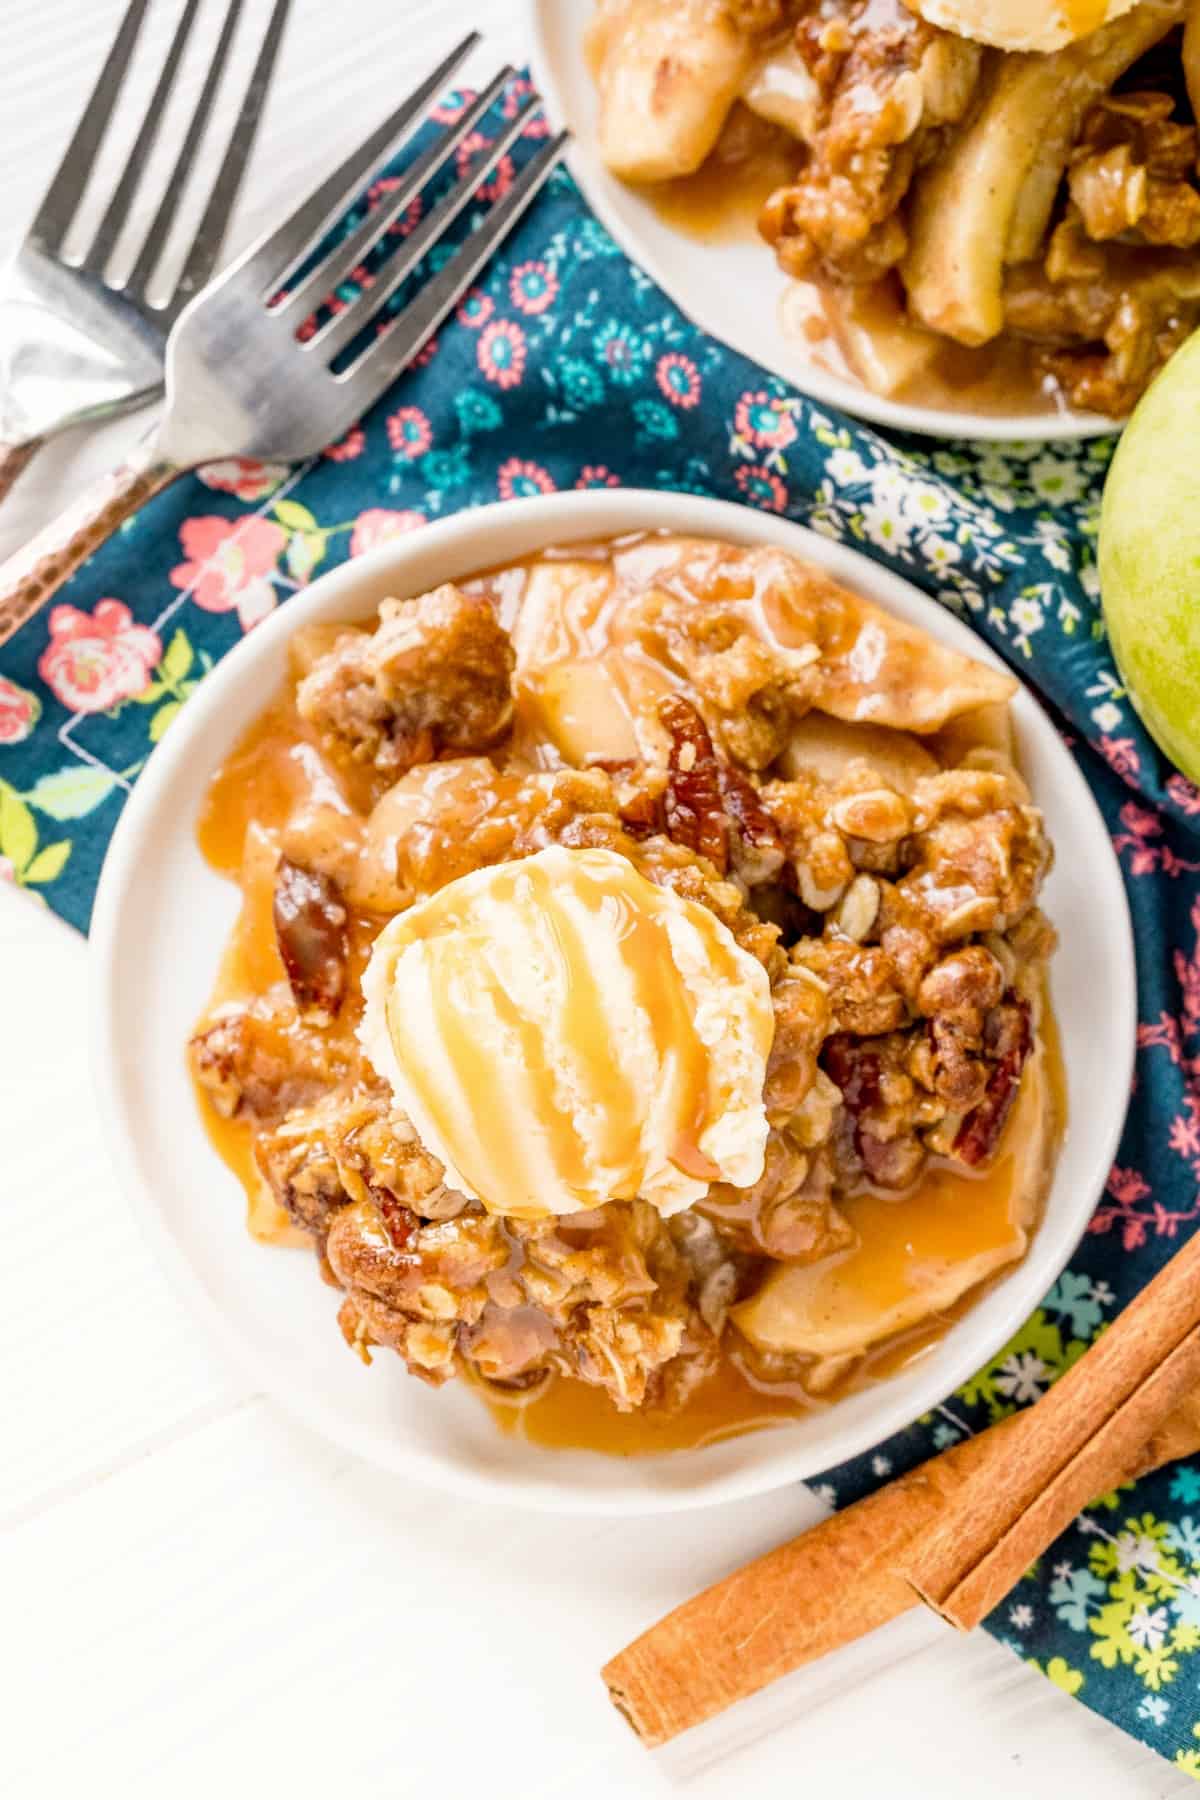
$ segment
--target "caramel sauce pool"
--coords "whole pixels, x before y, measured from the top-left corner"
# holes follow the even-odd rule
[[[338,786],[347,804],[365,811],[386,785],[374,772],[334,773],[318,752],[314,736],[296,711],[290,684],[244,735],[211,782],[197,827],[197,843],[210,867],[239,886],[241,903],[210,998],[210,1008],[263,993],[285,979],[272,924],[273,882],[279,835],[290,816],[315,791]],[[620,1414],[600,1390],[569,1378],[556,1378],[529,1396],[479,1390],[500,1429],[546,1447],[587,1448],[622,1457],[698,1447],[795,1418],[904,1369],[929,1351],[992,1283],[985,1280],[947,1310],[871,1350],[846,1376],[817,1398],[798,1383],[765,1383],[751,1376],[731,1353],[679,1410]],[[865,1191],[841,1203],[862,1234],[861,1249],[847,1253],[861,1262],[863,1283],[901,1279],[920,1284],[922,1262],[961,1257],[986,1243],[1011,1202],[1011,1157],[1002,1151],[990,1168],[975,1175],[932,1162],[918,1187],[897,1197]],[[306,1247],[310,1242],[274,1199],[254,1160],[249,1123],[221,1117],[198,1087],[197,1100],[211,1143],[246,1194],[248,1230],[262,1243]],[[360,977],[384,918],[350,911],[350,974],[343,1008],[326,1032],[332,1042],[352,1039],[361,1011]],[[1056,1144],[1065,1119],[1065,1084],[1052,1012],[1047,1004],[1041,1020]],[[567,554],[602,559],[608,547],[588,544]],[[872,1272],[871,1241],[879,1242],[881,1258]],[[587,642],[593,655],[602,647],[590,629]],[[478,578],[502,585],[502,570]],[[530,557],[515,572],[540,560]]]

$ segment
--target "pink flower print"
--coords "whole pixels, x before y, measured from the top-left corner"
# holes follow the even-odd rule
[[[1139,1204],[1152,1195],[1150,1186],[1136,1169],[1115,1166],[1110,1173],[1106,1186],[1107,1195],[1111,1197],[1112,1204],[1101,1203],[1088,1227],[1089,1234],[1104,1235],[1117,1228],[1124,1251],[1134,1251],[1147,1241],[1148,1222],[1144,1214],[1138,1211]],[[1162,1228],[1160,1223],[1157,1228],[1161,1234]]]
[[[471,289],[463,298],[456,310],[456,316],[459,322],[470,329],[481,329],[491,317],[494,311],[494,304],[491,298],[477,289]]]
[[[274,491],[286,477],[288,472],[286,465],[268,464],[245,458],[234,458],[216,462],[199,469],[197,473],[202,483],[212,490],[231,494],[244,501],[253,502],[263,498]]]
[[[498,491],[501,499],[508,500],[555,492],[555,483],[547,470],[534,462],[511,457],[498,469],[497,480]]]
[[[1177,772],[1170,776],[1166,783],[1166,791],[1171,800],[1187,815],[1194,816],[1200,813],[1200,789],[1186,777]]]
[[[535,91],[528,78],[518,76],[511,81],[506,91],[502,107],[502,115],[507,120],[513,119],[522,105],[534,95]],[[550,126],[544,112],[539,110],[523,127],[521,136],[531,140],[549,137]]]
[[[520,385],[526,361],[526,339],[522,328],[513,320],[497,319],[487,325],[480,336],[477,347],[477,360],[479,368],[486,378],[501,389],[509,389]]]
[[[0,676],[0,746],[20,743],[30,735],[41,713],[41,703],[36,695],[3,676]]]
[[[409,235],[423,216],[424,203],[422,196],[418,193],[388,229],[401,237]],[[401,179],[397,177],[382,177],[372,184],[367,193],[368,209],[374,211],[392,193],[401,186]]]
[[[1122,1205],[1131,1205],[1148,1196],[1151,1190],[1141,1174],[1136,1169],[1124,1169],[1114,1165],[1106,1183],[1106,1190]]]
[[[621,486],[621,478],[603,465],[585,465],[581,469],[574,485],[576,489],[583,490],[591,488],[613,488]]]
[[[1158,1020],[1151,1023],[1138,1023],[1136,1038],[1138,1049],[1165,1048],[1172,1063],[1181,1064],[1183,1053],[1178,1020],[1172,1015],[1162,1010]]]
[[[413,359],[410,366],[414,368],[424,368],[432,362],[438,353],[440,345],[440,339],[435,335],[429,339]]]
[[[1176,1153],[1189,1160],[1200,1157],[1200,1124],[1196,1119],[1177,1116],[1172,1120],[1168,1136],[1168,1145]]]
[[[1160,837],[1164,827],[1156,814],[1133,801],[1129,801],[1122,805],[1119,815],[1121,821],[1135,837],[1144,840]]]
[[[195,603],[208,612],[223,613],[236,610],[245,632],[275,608],[275,591],[270,578],[287,543],[287,534],[279,524],[259,517],[236,522],[210,516],[185,520],[180,530],[181,545],[187,560],[171,570],[171,583],[188,591]]]
[[[511,155],[505,154],[499,160],[491,176],[477,190],[477,198],[484,202],[494,202],[504,198],[511,188],[515,177],[515,168]],[[476,130],[463,140],[456,153],[456,168],[460,179],[467,174],[481,152],[489,148],[491,139]]]
[[[698,404],[701,394],[701,380],[698,369],[693,361],[680,353],[672,352],[661,357],[656,365],[655,378],[660,391],[670,404],[685,410],[691,409]]]
[[[493,203],[505,198],[513,186],[516,172],[513,158],[507,154],[501,157],[491,178],[480,186],[477,192],[478,198],[488,203]]]
[[[56,605],[49,614],[49,642],[37,665],[40,676],[62,705],[74,713],[97,713],[109,710],[143,691],[162,656],[162,645],[155,631],[135,623],[129,608],[117,599],[102,599],[90,615],[70,605]]]
[[[443,98],[431,111],[430,118],[439,123],[452,124],[458,120],[476,97],[476,90],[469,88],[455,89]]]
[[[795,440],[797,433],[795,422],[786,409],[786,402],[770,397],[765,391],[746,392],[739,398],[735,410],[735,431],[757,449],[782,449]]]
[[[350,542],[350,556],[355,557],[384,543],[413,531],[426,523],[426,515],[416,510],[391,511],[387,509],[373,508],[362,512],[356,520]]]
[[[785,484],[770,471],[760,466],[743,464],[735,470],[735,480],[744,497],[752,504],[765,510],[782,513],[787,506],[788,494]]]
[[[1107,735],[1102,735],[1097,746],[1114,771],[1123,777],[1136,777],[1140,772],[1140,760],[1133,739],[1114,739]]]
[[[326,447],[323,454],[327,459],[340,462],[356,459],[363,453],[366,445],[365,433],[361,427],[355,425],[346,436],[337,443]]]
[[[404,406],[387,419],[387,432],[390,445],[403,460],[411,461],[417,460],[429,450],[433,437],[432,428],[426,414],[416,406]]]
[[[1118,854],[1127,853],[1129,872],[1135,876],[1147,875],[1157,870],[1163,852],[1162,847],[1153,842],[1162,835],[1162,824],[1156,815],[1130,800],[1121,807],[1119,817],[1125,831],[1113,835],[1113,845]]]
[[[559,291],[557,278],[545,262],[532,261],[521,264],[514,270],[510,279],[510,295],[512,302],[519,310],[528,315],[540,315],[551,306]]]
[[[1129,800],[1120,809],[1119,819],[1126,829],[1113,835],[1112,842],[1118,855],[1127,855],[1129,873],[1134,876],[1146,876],[1160,869],[1165,874],[1175,879],[1185,873],[1193,873],[1200,869],[1200,864],[1177,857],[1166,844],[1159,842],[1163,833],[1163,825],[1159,815]]]

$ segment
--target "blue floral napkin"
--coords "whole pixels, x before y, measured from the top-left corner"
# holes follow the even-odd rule
[[[1200,791],[1167,765],[1144,732],[1113,666],[1098,610],[1095,548],[1098,500],[1112,441],[1056,447],[896,441],[820,407],[697,330],[614,245],[563,172],[399,387],[341,442],[299,469],[226,462],[182,483],[148,507],[0,652],[0,873],[86,931],[103,853],[132,783],[206,671],[253,626],[318,573],[387,539],[457,510],[560,489],[624,485],[716,495],[794,518],[875,556],[967,619],[1049,703],[1100,803],[1127,881],[1139,946],[1139,1080],[1118,1160],[1074,1262],[1012,1342],[963,1389],[903,1434],[819,1484],[831,1501],[843,1502],[1040,1395],[1175,1250],[1200,1216]],[[988,1629],[1053,1680],[1200,1779],[1200,1465],[1180,1464],[1094,1504],[987,1622]],[[500,192],[514,175],[506,157],[491,186]],[[503,103],[509,117],[529,84],[520,81]],[[446,120],[466,104],[459,93],[440,110]]]

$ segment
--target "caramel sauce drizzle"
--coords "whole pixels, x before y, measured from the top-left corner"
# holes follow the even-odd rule
[[[298,712],[290,685],[247,732],[212,781],[197,829],[199,847],[212,867],[238,884],[243,902],[212,995],[210,1009],[264,992],[283,977],[271,920],[272,851],[293,813],[316,796],[339,790],[348,813],[365,814],[386,784],[365,771],[341,772],[327,762]],[[589,1448],[623,1456],[697,1446],[783,1422],[893,1374],[925,1354],[991,1284],[985,1283],[943,1313],[880,1345],[818,1399],[797,1382],[758,1382],[732,1353],[678,1410],[619,1414],[601,1391],[562,1377],[531,1394],[508,1397],[490,1389],[483,1397],[502,1428],[548,1446]],[[881,1256],[895,1268],[920,1241],[928,1245],[932,1213],[954,1218],[943,1248],[952,1255],[986,1242],[1011,1199],[1011,1157],[1002,1154],[989,1170],[976,1176],[935,1164],[915,1189],[893,1197],[867,1191],[844,1204],[861,1237],[855,1257],[870,1283],[869,1240],[882,1225]],[[251,1125],[242,1118],[220,1118],[203,1092],[197,1095],[210,1140],[247,1197],[249,1228],[262,1242],[307,1243],[266,1189],[253,1157]],[[567,983],[570,1014],[563,1028],[580,1047],[590,1082],[612,1099],[614,1161],[629,1149],[628,1090],[585,1024],[603,1004],[587,987],[586,960],[554,915],[565,965],[585,970],[578,983]],[[622,942],[659,1047],[690,1042],[667,1010],[680,1001],[679,987],[664,981],[660,928],[636,905],[627,906],[621,924]],[[672,1075],[685,1099],[684,1127],[674,1148],[679,1167],[708,1179],[697,1143],[708,1121],[708,1094],[693,1047]],[[351,912],[352,959],[346,1001],[326,1035],[350,1048],[361,1011],[359,980],[381,919]],[[602,658],[621,636],[615,608],[595,607],[559,651]],[[500,590],[507,615],[519,607],[524,580],[537,564],[585,554],[574,547],[476,578]],[[1042,1017],[1052,1104],[1060,1125],[1065,1118],[1065,1084],[1052,1015],[1047,1005]],[[630,540],[587,547],[586,554],[602,565],[640,545]],[[788,621],[778,616],[763,622],[786,643]],[[598,888],[586,898],[589,906],[611,905],[614,897]],[[494,1129],[489,1135],[489,1157],[498,1149]],[[479,1118],[495,1120],[481,1104]]]
[[[389,1026],[407,1078],[459,1170],[485,1204],[500,1212],[537,1213],[537,1162],[527,1151],[535,1136],[542,1139],[557,1177],[584,1207],[595,1204],[596,1165],[614,1172],[613,1196],[628,1199],[641,1192],[646,1173],[640,1126],[646,1099],[611,1048],[609,1015],[591,946],[603,936],[616,946],[631,983],[634,1006],[651,1035],[665,1093],[664,1113],[677,1124],[669,1156],[679,1169],[701,1181],[717,1179],[719,1168],[702,1150],[701,1138],[719,1115],[721,1096],[713,1056],[695,1026],[692,996],[674,958],[664,915],[677,902],[628,865],[588,866],[580,858],[570,870],[569,894],[595,926],[581,931],[547,869],[531,861],[492,871],[487,902],[523,912],[554,966],[555,1017],[548,1033],[507,989],[503,970],[472,913],[472,899],[447,888],[413,913],[396,946],[398,956],[416,942],[425,947],[439,1054],[409,1037],[398,992],[389,1004]],[[704,939],[710,967],[719,978],[735,985],[741,977],[736,954],[711,913],[692,905],[686,917]],[[504,1069],[504,1091],[525,1129],[497,1129],[497,1067],[491,1020],[516,1050]],[[564,1064],[590,1117],[599,1122],[599,1140],[592,1155],[561,1092]],[[454,1073],[449,1090],[443,1079],[447,1067]]]

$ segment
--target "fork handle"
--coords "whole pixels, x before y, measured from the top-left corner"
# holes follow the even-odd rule
[[[19,444],[12,444],[0,441],[0,504],[5,499],[12,487],[44,443],[44,438],[35,438]]]
[[[153,437],[136,448],[127,461],[89,486],[25,546],[0,565],[0,646],[4,643],[43,606],[86,559],[116,532],[122,523],[185,471],[160,455]]]

